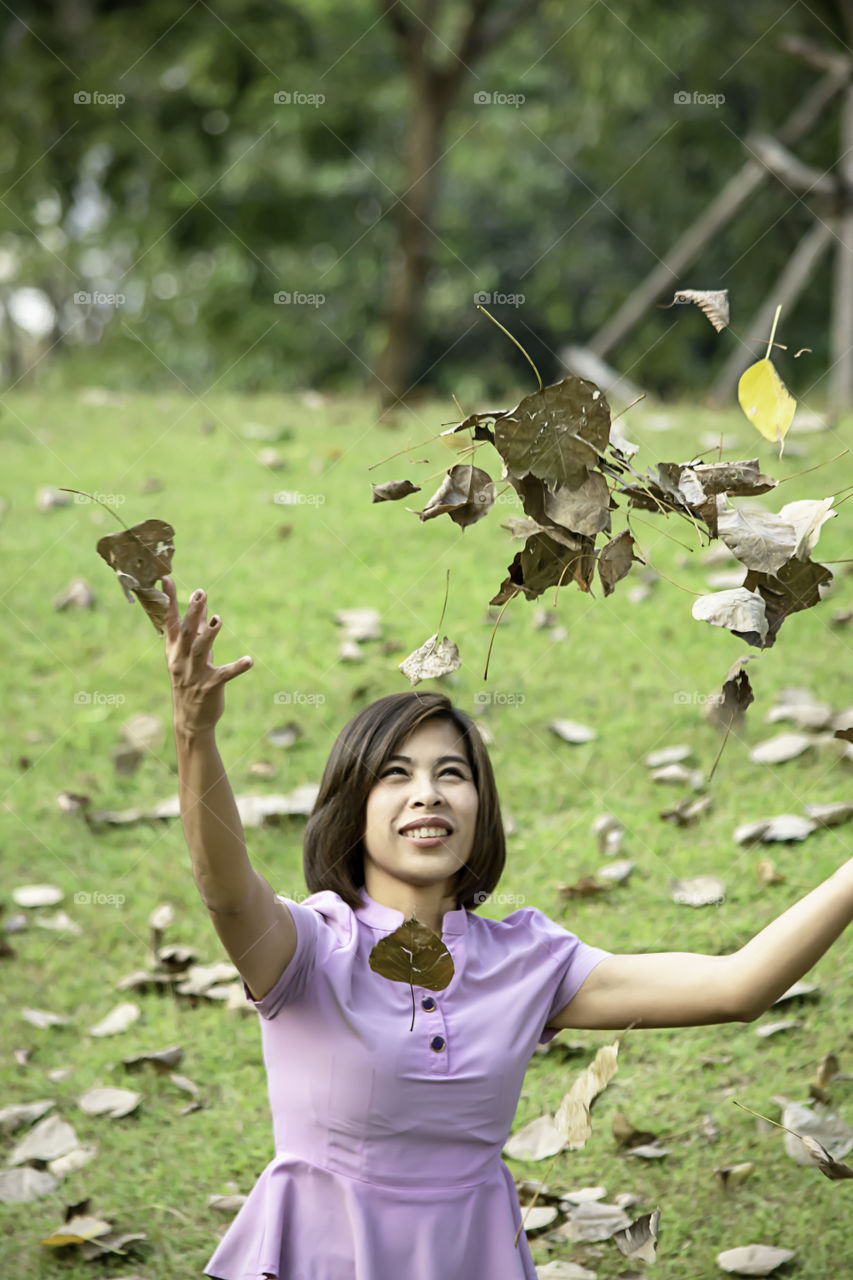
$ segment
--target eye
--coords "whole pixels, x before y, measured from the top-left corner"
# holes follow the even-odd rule
[[[442,769],[442,774],[446,773],[450,773],[460,778],[464,778],[464,774],[462,772],[458,767],[453,766],[449,766]]]
[[[403,773],[406,771],[400,766],[391,766],[383,771],[382,777],[387,776],[395,772]]]

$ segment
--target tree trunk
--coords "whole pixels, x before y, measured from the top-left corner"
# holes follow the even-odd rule
[[[383,407],[387,408],[403,399],[410,389],[415,360],[420,350],[425,284],[432,256],[433,219],[438,188],[440,153],[448,105],[435,77],[426,72],[414,79],[414,100],[405,161],[405,189],[400,198],[396,217],[398,232],[396,257],[392,260],[384,307],[387,343],[379,359],[376,372]]]

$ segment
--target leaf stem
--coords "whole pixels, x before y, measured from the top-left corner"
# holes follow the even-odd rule
[[[801,471],[785,477],[781,480],[777,482],[777,487],[782,484],[792,479],[808,473],[837,460],[849,453],[850,449],[846,449],[841,452],[830,459],[820,463],[816,464],[812,467],[801,470]],[[844,493],[844,490],[839,491]]]
[[[534,363],[529,355],[513,335],[490,314],[481,304],[477,304],[477,309],[484,313],[518,348],[525,357],[533,369],[539,383],[539,390],[543,391],[543,385],[541,377]]]
[[[129,532],[128,526],[126,526],[116,512],[115,512],[98,498],[91,494],[81,491],[75,489],[60,487],[59,491],[78,494],[87,498],[101,506],[116,518],[122,527]]]
[[[438,639],[440,636],[441,629],[445,614],[449,593],[450,568],[446,569],[446,588],[444,602],[436,634]]]
[[[490,657],[498,625],[504,612],[511,600],[515,598],[514,594],[504,603],[496,620],[491,636],[487,653],[483,679],[487,680]]]
[[[774,342],[775,334],[777,325],[781,310],[781,304],[779,304],[776,309],[773,321],[770,337],[768,343],[765,359],[769,359]]]

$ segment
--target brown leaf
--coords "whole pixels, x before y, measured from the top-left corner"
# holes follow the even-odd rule
[[[728,290],[702,290],[686,289],[675,292],[672,305],[682,303],[693,303],[697,305],[710,322],[718,333],[728,326],[730,321],[729,313]]]
[[[594,875],[579,878],[574,884],[557,884],[556,890],[560,898],[567,900],[596,896],[601,893],[608,892],[611,885],[598,883]]]
[[[829,583],[834,575],[824,566],[815,562],[792,557],[775,575],[751,570],[744,579],[743,590],[758,593],[764,601],[767,632],[762,647],[770,647],[774,643],[776,634],[783,621],[790,614],[813,606],[821,602],[820,587]]]
[[[756,865],[756,875],[760,883],[765,886],[777,883],[784,883],[786,879],[785,875],[779,872],[774,862],[769,859],[761,859]]]
[[[616,1232],[612,1237],[618,1248],[627,1258],[641,1260],[653,1264],[656,1259],[656,1249],[660,1216],[660,1209],[652,1213],[643,1215],[622,1231]]]
[[[174,552],[174,528],[162,520],[150,519],[122,531],[104,536],[97,543],[97,551],[116,573],[128,600],[135,594],[158,631],[162,635],[168,604],[168,597],[154,586],[158,579],[171,572],[171,563]]]
[[[735,661],[730,668],[724,681],[720,693],[713,701],[713,712],[707,710],[706,715],[717,727],[727,731],[730,727],[737,731],[743,723],[746,711],[754,700],[754,694],[745,667],[750,657],[744,656]]]
[[[613,1135],[619,1147],[626,1149],[655,1141],[658,1137],[654,1132],[638,1130],[628,1119],[624,1112],[620,1109],[614,1113],[612,1120],[612,1129]]]
[[[822,1173],[831,1180],[853,1179],[853,1168],[845,1164],[835,1161],[828,1151],[815,1139],[809,1136],[801,1136],[800,1140],[811,1158],[815,1162]]]
[[[589,469],[595,466],[609,444],[610,424],[610,409],[606,399],[594,384],[570,374],[560,382],[525,397],[516,408],[495,421],[495,444],[510,473],[519,477],[531,473],[555,488],[560,485],[579,486],[586,480]]]
[[[551,586],[576,581],[581,591],[588,591],[595,567],[594,540],[583,538],[581,549],[565,548],[549,534],[539,533],[529,537],[522,551],[518,552],[508,570],[509,575],[489,603],[493,605],[503,604],[521,591],[530,599],[535,599]]]
[[[709,794],[697,796],[686,796],[671,808],[661,812],[660,817],[678,826],[685,827],[690,825],[711,808],[712,798]]]
[[[402,662],[397,665],[413,686],[424,679],[441,677],[458,669],[461,665],[461,659],[457,646],[445,636],[439,643],[437,632]]]
[[[487,472],[475,466],[458,463],[448,471],[440,487],[429,500],[425,508],[418,514],[422,522],[445,513],[462,528],[472,525],[484,517],[494,504],[496,493],[495,486]]]
[[[414,1025],[414,985],[435,991],[444,990],[451,982],[454,975],[454,965],[451,955],[439,936],[413,916],[392,933],[375,944],[368,957],[370,969],[389,980],[406,983],[412,990],[412,1029]]]
[[[624,530],[601,548],[598,557],[598,570],[605,597],[614,591],[616,583],[627,575],[635,558],[633,554],[634,540],[628,530]]]
[[[391,481],[380,484],[372,484],[372,502],[397,501],[415,492],[420,491],[420,486],[415,485],[407,479],[397,481]]]

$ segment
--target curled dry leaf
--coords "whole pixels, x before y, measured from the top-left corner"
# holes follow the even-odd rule
[[[171,1046],[166,1049],[159,1051],[137,1055],[123,1059],[125,1069],[132,1072],[137,1071],[147,1064],[152,1065],[158,1074],[167,1074],[180,1064],[185,1053],[179,1046]]]
[[[800,1138],[802,1144],[811,1159],[815,1162],[822,1173],[831,1180],[840,1180],[853,1179],[853,1168],[845,1164],[835,1161],[828,1151],[815,1139],[807,1135]]]
[[[408,496],[413,493],[420,491],[421,487],[414,484],[407,479],[397,481],[392,481],[381,484],[372,484],[372,502],[396,501]]]
[[[656,1249],[660,1216],[660,1209],[644,1215],[632,1222],[630,1226],[614,1234],[613,1239],[622,1254],[632,1260],[641,1260],[651,1264],[656,1261]]]
[[[783,814],[775,817],[742,824],[735,829],[733,836],[736,843],[745,844],[757,841],[766,842],[775,842],[800,841],[806,838],[817,829],[817,822],[799,815]]]
[[[614,591],[616,583],[627,575],[633,562],[636,558],[633,553],[635,543],[633,538],[627,530],[623,530],[602,548],[598,556],[598,570],[605,597]]]
[[[758,592],[742,588],[702,595],[695,600],[691,610],[693,618],[706,621],[712,625],[725,627],[751,644],[761,648],[769,630],[764,599]]]
[[[448,471],[440,487],[429,500],[425,508],[418,514],[422,522],[445,513],[463,529],[483,518],[494,504],[496,495],[495,485],[488,473],[473,465],[457,464]]]
[[[422,680],[441,677],[459,669],[461,662],[458,647],[445,636],[439,643],[437,632],[398,665],[400,669],[414,687]]]
[[[562,1099],[555,1116],[555,1123],[563,1136],[564,1144],[570,1151],[582,1148],[592,1133],[590,1110],[595,1099],[613,1077],[618,1069],[617,1059],[620,1040],[602,1047],[597,1052],[594,1060],[578,1077],[567,1094]]]
[[[56,1248],[74,1244],[81,1244],[109,1234],[112,1230],[112,1224],[103,1220],[83,1214],[79,1214],[72,1217],[39,1242],[43,1245]]]
[[[754,694],[745,667],[750,658],[744,655],[735,661],[730,668],[719,693],[708,699],[704,709],[705,717],[719,729],[724,732],[739,729],[743,723],[746,711],[754,700]]]
[[[836,1113],[823,1106],[810,1107],[794,1102],[790,1102],[784,1107],[781,1122],[787,1132],[783,1134],[786,1154],[797,1164],[808,1165],[813,1161],[817,1162],[815,1154],[805,1143],[805,1137],[814,1140],[831,1160],[842,1160],[853,1148],[853,1129]]]
[[[728,290],[702,290],[686,289],[676,291],[671,305],[689,303],[697,305],[710,322],[717,333],[729,325],[729,309]]]
[[[607,1204],[596,1200],[577,1205],[569,1211],[569,1220],[558,1228],[555,1233],[575,1242],[592,1243],[612,1238],[616,1232],[624,1230],[631,1226],[631,1220],[623,1207],[617,1204]]]
[[[174,551],[174,528],[163,520],[149,519],[120,532],[106,535],[97,542],[97,551],[116,573],[129,602],[135,594],[158,632],[163,634],[169,599],[162,590],[156,589],[156,581],[171,572],[171,564]]]

